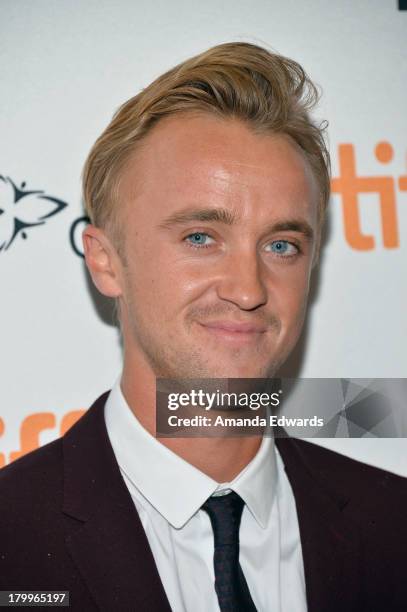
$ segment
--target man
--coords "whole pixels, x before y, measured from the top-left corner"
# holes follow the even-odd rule
[[[339,611],[406,610],[407,594],[402,568],[407,542],[404,514],[407,498],[405,480],[300,440],[251,437],[155,438],[155,378],[266,378],[274,375],[296,344],[304,319],[312,269],[317,263],[324,213],[329,195],[329,160],[321,130],[309,117],[317,92],[298,63],[248,43],[229,43],[214,48],[175,67],[123,105],[93,147],[84,170],[85,201],[92,222],[83,233],[86,262],[95,285],[103,294],[116,300],[124,345],[123,375],[110,394],[104,394],[65,436],[5,468],[0,474],[0,587],[4,590],[67,590],[73,610],[192,610]]]

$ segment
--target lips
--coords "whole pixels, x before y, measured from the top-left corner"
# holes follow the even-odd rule
[[[227,320],[221,320],[217,321],[212,321],[203,323],[199,323],[210,330],[228,333],[233,334],[250,334],[263,333],[266,331],[266,327],[260,324],[244,322],[238,322]]]

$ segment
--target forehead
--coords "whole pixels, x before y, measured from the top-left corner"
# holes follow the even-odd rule
[[[271,215],[302,215],[312,222],[316,216],[318,193],[317,185],[307,160],[297,145],[287,136],[280,134],[257,134],[242,122],[236,119],[221,119],[206,115],[183,114],[169,117],[160,121],[147,136],[129,160],[121,178],[120,193],[125,209],[126,216],[137,216],[142,212],[150,218],[159,220],[162,215],[190,205],[230,206],[243,217]]]

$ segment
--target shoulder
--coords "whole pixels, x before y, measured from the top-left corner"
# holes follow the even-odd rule
[[[405,523],[405,515],[407,511],[407,478],[395,474],[380,468],[372,466],[321,446],[304,440],[289,438],[285,438],[277,441],[277,445],[283,459],[286,469],[294,471],[300,462],[305,468],[315,484],[321,487],[332,499],[336,500],[346,513],[359,523],[366,523],[368,519],[372,525],[393,522],[399,526]],[[406,535],[407,528],[403,528]]]
[[[63,494],[62,440],[58,439],[16,460],[0,470],[0,586],[20,585],[19,572],[23,566],[26,572],[25,577],[33,576],[45,566],[51,571],[51,566],[56,559],[62,565],[64,556],[61,552],[63,548],[64,517],[61,511]]]
[[[313,473],[326,480],[335,478],[336,483],[343,482],[348,490],[360,485],[362,480],[365,486],[376,485],[380,487],[400,487],[401,492],[407,489],[407,478],[349,457],[340,453],[324,447],[316,443],[289,437],[277,440],[277,445],[284,458],[289,453],[296,453]]]
[[[62,439],[60,438],[41,447],[23,456],[0,470],[0,513],[3,517],[18,507],[20,512],[28,511],[32,512],[35,501],[44,502],[44,495],[46,495],[47,503],[51,504],[51,500],[61,496],[63,483]],[[54,494],[54,497],[50,496],[50,492]]]
[[[367,486],[374,484],[382,488],[392,487],[399,488],[401,492],[407,492],[407,478],[386,470],[352,458],[341,453],[326,448],[314,443],[303,442],[304,452],[308,453],[311,460],[319,464],[319,468],[322,474],[328,476],[334,470],[345,479],[350,486],[356,485],[360,486],[361,478]],[[376,443],[380,444],[379,438]],[[321,458],[323,459],[321,466]]]
[[[85,445],[86,450],[93,449],[93,452],[97,455],[100,444],[105,442],[103,409],[109,391],[100,396],[72,427],[61,437],[29,453],[0,469],[0,509],[7,508],[7,499],[28,498],[40,497],[45,493],[62,491],[64,482],[64,446],[73,449],[80,444]]]

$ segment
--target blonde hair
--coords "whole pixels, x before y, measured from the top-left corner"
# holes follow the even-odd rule
[[[113,238],[120,230],[120,223],[115,212],[119,203],[119,177],[125,163],[137,148],[137,144],[146,136],[160,119],[177,113],[200,112],[209,113],[222,118],[235,118],[243,121],[257,133],[285,134],[292,138],[304,152],[319,186],[319,218],[321,222],[329,198],[330,190],[330,160],[323,134],[328,123],[315,124],[309,115],[319,99],[318,90],[297,62],[253,44],[238,41],[219,45],[185,61],[157,78],[147,87],[120,107],[107,127],[92,147],[84,167],[83,178],[84,199],[87,212],[93,224],[111,231]]]

